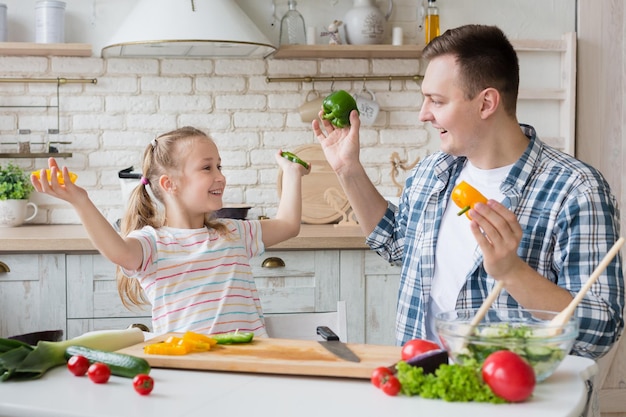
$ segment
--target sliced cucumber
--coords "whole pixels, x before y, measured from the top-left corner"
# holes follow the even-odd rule
[[[544,361],[550,359],[553,354],[554,350],[548,347],[540,346],[527,346],[526,349],[526,355],[529,361],[534,362],[539,362]]]

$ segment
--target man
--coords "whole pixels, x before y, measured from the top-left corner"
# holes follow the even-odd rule
[[[519,124],[516,117],[516,106],[519,83],[519,67],[517,55],[505,35],[496,26],[468,25],[448,31],[428,44],[421,55],[429,62],[421,87],[424,99],[419,118],[439,130],[441,150],[422,160],[407,179],[398,209],[384,199],[371,182],[359,160],[359,118],[356,110],[351,113],[349,128],[338,129],[322,118],[311,125],[355,212],[370,247],[390,262],[402,264],[396,328],[397,343],[401,344],[413,338],[437,339],[433,318],[438,312],[464,308],[477,308],[499,280],[503,288],[493,306],[559,311],[566,307],[619,236],[619,214],[614,196],[599,172],[568,155],[546,146],[536,135],[533,127]],[[614,259],[577,308],[581,331],[572,353],[596,359],[606,353],[618,338],[623,327],[624,280],[619,256]],[[458,209],[450,200],[452,189],[461,181],[467,181],[490,200],[485,204],[477,204],[469,212],[471,219],[457,215]]]

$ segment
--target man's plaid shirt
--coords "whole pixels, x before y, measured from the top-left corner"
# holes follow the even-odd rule
[[[502,203],[514,212],[523,230],[523,235],[517,254],[540,274],[575,295],[619,237],[619,209],[608,185],[599,171],[564,153],[547,146],[537,138],[533,126],[520,125],[530,141],[526,151],[514,165],[500,188],[505,197]],[[390,204],[383,218],[367,240],[369,246],[391,263],[402,265],[401,279],[397,309],[396,337],[398,345],[414,338],[423,338],[426,333],[425,315],[428,308],[435,263],[435,251],[442,217],[457,178],[467,159],[438,152],[419,162],[408,178],[398,208]],[[580,334],[571,353],[596,359],[609,350],[623,329],[624,283],[621,256],[617,255],[579,305],[576,314],[580,321]],[[473,256],[474,263],[458,296],[456,308],[478,308],[496,282],[483,269],[481,252],[478,246]],[[518,303],[503,290],[493,307],[517,307]],[[455,262],[452,253],[449,262]]]

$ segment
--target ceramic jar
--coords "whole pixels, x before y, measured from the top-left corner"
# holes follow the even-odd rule
[[[392,12],[393,8],[393,0],[388,0],[388,9],[386,14],[381,11],[374,0],[354,0],[353,7],[345,15],[344,22],[347,44],[360,45],[382,44],[385,38],[386,23]]]
[[[0,227],[16,227],[35,218],[38,212],[38,206],[34,203],[30,202],[24,198],[19,200],[0,200]],[[32,215],[27,215],[28,208],[32,209]]]

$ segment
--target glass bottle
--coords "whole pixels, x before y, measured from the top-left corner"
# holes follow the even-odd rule
[[[425,17],[425,22],[424,26],[425,32],[425,43],[428,44],[431,40],[440,35],[439,20],[439,15],[438,8],[436,4],[436,0],[428,0],[428,6],[427,11]]]
[[[280,30],[280,45],[297,44],[302,45],[306,45],[306,32],[304,18],[296,8],[297,4],[295,0],[289,0],[288,3],[289,9],[281,19]]]

